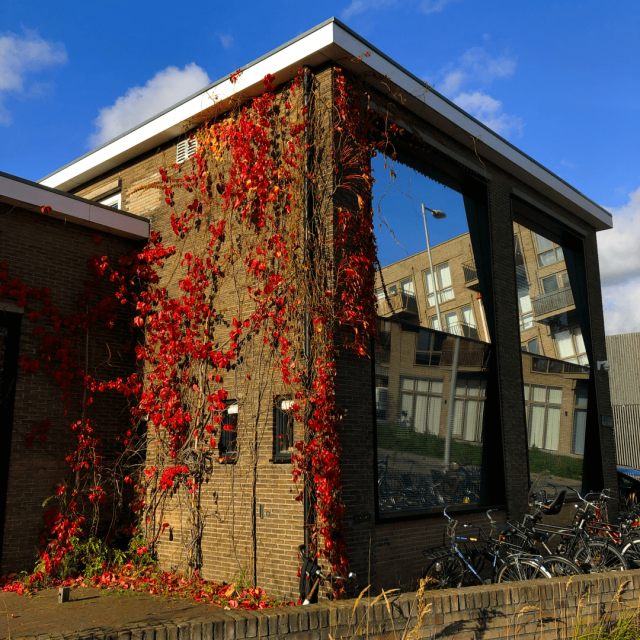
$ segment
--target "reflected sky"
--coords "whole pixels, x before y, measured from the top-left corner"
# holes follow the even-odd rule
[[[380,155],[372,160],[373,177],[376,181],[373,188],[374,231],[378,245],[378,253],[381,265],[385,266],[425,250],[426,244],[421,209],[422,202],[427,207],[444,211],[448,216],[442,220],[436,220],[427,211],[430,245],[434,246],[468,231],[467,221],[462,195],[399,163],[389,160],[388,168],[385,168],[386,159]],[[395,178],[392,174],[391,169],[396,173]]]

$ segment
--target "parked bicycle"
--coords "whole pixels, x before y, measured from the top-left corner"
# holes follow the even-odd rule
[[[487,536],[481,528],[477,537],[457,535],[458,521],[448,515],[446,507],[443,514],[448,520],[446,532],[450,540],[449,549],[424,551],[424,555],[433,560],[423,576],[427,581],[427,588],[437,589],[454,588],[472,584],[487,584],[543,578],[549,578],[556,575],[572,575],[581,573],[579,568],[564,558],[549,558],[554,564],[548,566],[539,554],[530,553],[516,546],[508,545],[504,534],[510,529],[508,525],[499,525],[491,517],[492,509],[486,512],[490,521],[491,533]],[[472,524],[468,522],[463,524],[463,528],[472,528]]]
[[[557,526],[542,521],[544,516],[552,516],[560,514],[567,491],[563,490],[551,501],[547,501],[544,487],[549,474],[548,470],[540,474],[532,486],[529,495],[529,505],[535,512],[524,516],[522,523],[512,522],[508,523],[513,529],[509,535],[509,542],[531,553],[535,552],[563,557],[574,562],[585,572],[591,573],[629,569],[629,563],[622,553],[610,539],[590,535],[586,526],[586,512],[578,512],[573,525],[566,527]]]

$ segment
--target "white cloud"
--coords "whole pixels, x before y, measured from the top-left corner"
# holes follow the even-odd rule
[[[118,97],[113,105],[101,109],[95,122],[96,130],[90,137],[89,141],[92,146],[97,146],[112,139],[188,96],[203,88],[211,82],[206,71],[194,63],[190,63],[182,69],[172,66],[160,71],[143,86],[136,86],[128,89],[125,95]]]
[[[517,64],[516,59],[509,56],[508,51],[497,57],[492,57],[481,47],[472,47],[460,56],[457,62],[445,66],[440,73],[444,76],[442,82],[438,83],[436,87],[443,95],[451,96],[460,90],[463,85],[473,84],[485,87],[496,79],[513,75]]]
[[[622,207],[609,209],[613,215],[614,228],[597,234],[600,271],[603,291],[605,326],[607,335],[640,331],[640,306],[637,302],[640,291],[640,253],[637,249],[640,245],[640,188],[629,194],[629,202]]]
[[[436,89],[497,133],[506,137],[512,134],[521,135],[525,124],[521,118],[504,113],[502,102],[486,93],[485,88],[497,79],[509,77],[515,73],[517,61],[506,52],[495,57],[487,53],[483,47],[472,47],[464,52],[455,63],[447,64],[440,72],[441,81],[435,83]]]
[[[456,94],[466,80],[467,76],[462,70],[454,70],[446,75],[442,83],[439,83],[438,88],[439,92],[447,96],[451,96]]]
[[[228,50],[232,48],[234,44],[234,39],[232,35],[218,33],[217,34],[224,49]]]
[[[397,0],[352,0],[348,7],[342,11],[342,15],[343,19],[348,19],[358,14],[374,9],[386,8],[398,5]],[[418,0],[417,5],[418,10],[426,14],[436,13],[441,11],[449,4],[456,0]],[[407,4],[415,5],[415,3],[411,2]]]
[[[421,0],[419,7],[422,12],[427,14],[439,12],[443,10],[446,5],[453,1],[451,0]]]
[[[0,124],[9,125],[12,121],[11,114],[2,103],[6,94],[12,93],[21,97],[37,97],[42,94],[44,89],[49,88],[51,84],[43,83],[29,84],[26,76],[40,71],[45,68],[67,62],[67,54],[63,44],[45,40],[33,31],[25,30],[24,38],[10,32],[0,36]]]
[[[623,333],[640,332],[640,306],[636,302],[640,295],[640,276],[629,279],[626,283],[603,287],[603,299],[605,330],[605,335],[615,335]]]
[[[640,253],[637,249],[640,245],[640,188],[629,194],[629,202],[622,207],[609,209],[613,215],[614,228],[597,234],[601,278],[603,285],[622,284],[631,277],[640,276]]]
[[[342,16],[344,19],[348,19],[355,15],[362,13],[366,10],[382,8],[396,5],[396,0],[352,0],[351,4],[342,12]]]
[[[507,137],[513,133],[521,136],[524,127],[524,123],[521,118],[503,113],[502,102],[480,91],[476,91],[472,93],[461,93],[453,100],[456,104],[479,120],[495,132],[502,136]]]
[[[564,167],[572,169],[576,168],[577,166],[576,164],[566,159],[561,159],[560,164]]]

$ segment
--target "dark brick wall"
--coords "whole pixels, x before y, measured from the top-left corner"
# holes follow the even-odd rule
[[[68,426],[80,417],[79,396],[74,396],[69,415],[64,415],[61,399],[62,392],[42,368],[34,374],[18,369],[8,482],[2,553],[2,571],[32,570],[39,545],[38,536],[42,528],[43,501],[53,494],[55,485],[68,476],[70,471],[63,459],[73,446]],[[16,207],[0,204],[0,259],[7,262],[9,278],[18,278],[28,287],[50,287],[53,304],[65,315],[77,312],[76,301],[90,275],[86,263],[95,253],[115,258],[131,251],[135,242],[102,231],[100,245],[94,242],[95,230]],[[89,373],[107,379],[126,375],[134,369],[135,359],[132,352],[123,353],[123,345],[133,337],[123,325],[112,330],[96,325],[91,331],[89,339]],[[117,394],[97,394],[95,402],[88,412],[104,440],[104,452],[108,455],[116,434],[122,431],[127,419],[124,400]],[[31,331],[38,325],[29,320],[27,307],[22,318],[19,355],[28,354],[29,358],[38,357],[37,341]],[[52,422],[44,444],[37,437],[31,449],[26,446],[25,435],[32,431],[33,424],[50,418]],[[34,309],[40,309],[40,303],[35,302]],[[48,331],[49,325],[38,323]],[[2,425],[3,430],[12,425]]]

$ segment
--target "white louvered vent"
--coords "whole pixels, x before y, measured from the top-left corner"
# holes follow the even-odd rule
[[[181,163],[191,157],[195,155],[197,148],[197,141],[194,137],[194,139],[186,139],[179,142],[177,146],[177,150],[176,163]]]

